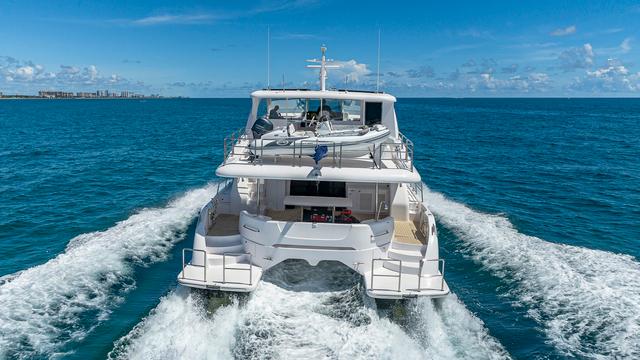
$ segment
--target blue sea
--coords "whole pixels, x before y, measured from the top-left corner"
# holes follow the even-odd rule
[[[438,220],[442,257],[446,259],[446,276],[453,293],[443,300],[417,299],[383,305],[366,297],[359,278],[344,267],[324,264],[314,267],[295,261],[271,269],[256,292],[248,296],[217,297],[177,286],[176,275],[180,270],[182,248],[190,247],[198,209],[218,191],[215,169],[222,158],[223,137],[246,122],[250,104],[248,99],[164,99],[160,100],[20,100],[0,102],[0,358],[143,359],[302,359],[506,359],[640,358],[640,99],[400,99],[396,107],[401,130],[416,143],[416,165],[424,178],[425,198]]]

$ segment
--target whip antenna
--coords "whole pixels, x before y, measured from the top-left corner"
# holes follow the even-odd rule
[[[379,92],[380,72],[380,35],[381,31],[379,27],[378,32],[377,51],[377,71],[376,88],[376,92]]]
[[[267,88],[270,89],[270,26],[268,26],[267,33]]]

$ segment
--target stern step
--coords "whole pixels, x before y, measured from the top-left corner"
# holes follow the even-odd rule
[[[401,250],[392,248],[388,250],[387,255],[389,258],[397,260],[402,260],[404,266],[404,262],[412,262],[419,263],[422,258],[424,257],[420,251],[410,250]]]
[[[418,262],[414,262],[402,261],[402,274],[408,274],[417,275],[420,270],[420,266]],[[383,268],[396,272],[400,272],[400,263],[397,261],[383,261]]]

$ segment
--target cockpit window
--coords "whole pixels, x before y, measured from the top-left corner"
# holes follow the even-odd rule
[[[268,112],[267,115],[269,119],[301,119],[305,111],[305,103],[303,99],[270,99],[267,103]]]
[[[362,117],[362,100],[324,99],[313,99],[295,98],[293,99],[262,99],[258,109],[260,115],[270,119],[303,120],[313,120],[325,116],[329,116],[331,121],[337,121],[354,122],[360,124]]]
[[[362,104],[362,100],[342,100],[343,121],[354,121],[361,122]]]

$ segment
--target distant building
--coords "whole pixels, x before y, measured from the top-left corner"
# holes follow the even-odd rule
[[[121,91],[120,96],[122,98],[128,98],[133,96],[133,93],[129,91]]]
[[[96,96],[99,97],[107,97],[108,95],[108,91],[106,90],[100,90],[96,91]]]
[[[53,91],[39,91],[39,97],[44,98],[71,98],[75,97],[73,92]]]
[[[94,98],[96,97],[96,93],[88,92],[77,92],[76,95],[76,97],[81,98]]]

